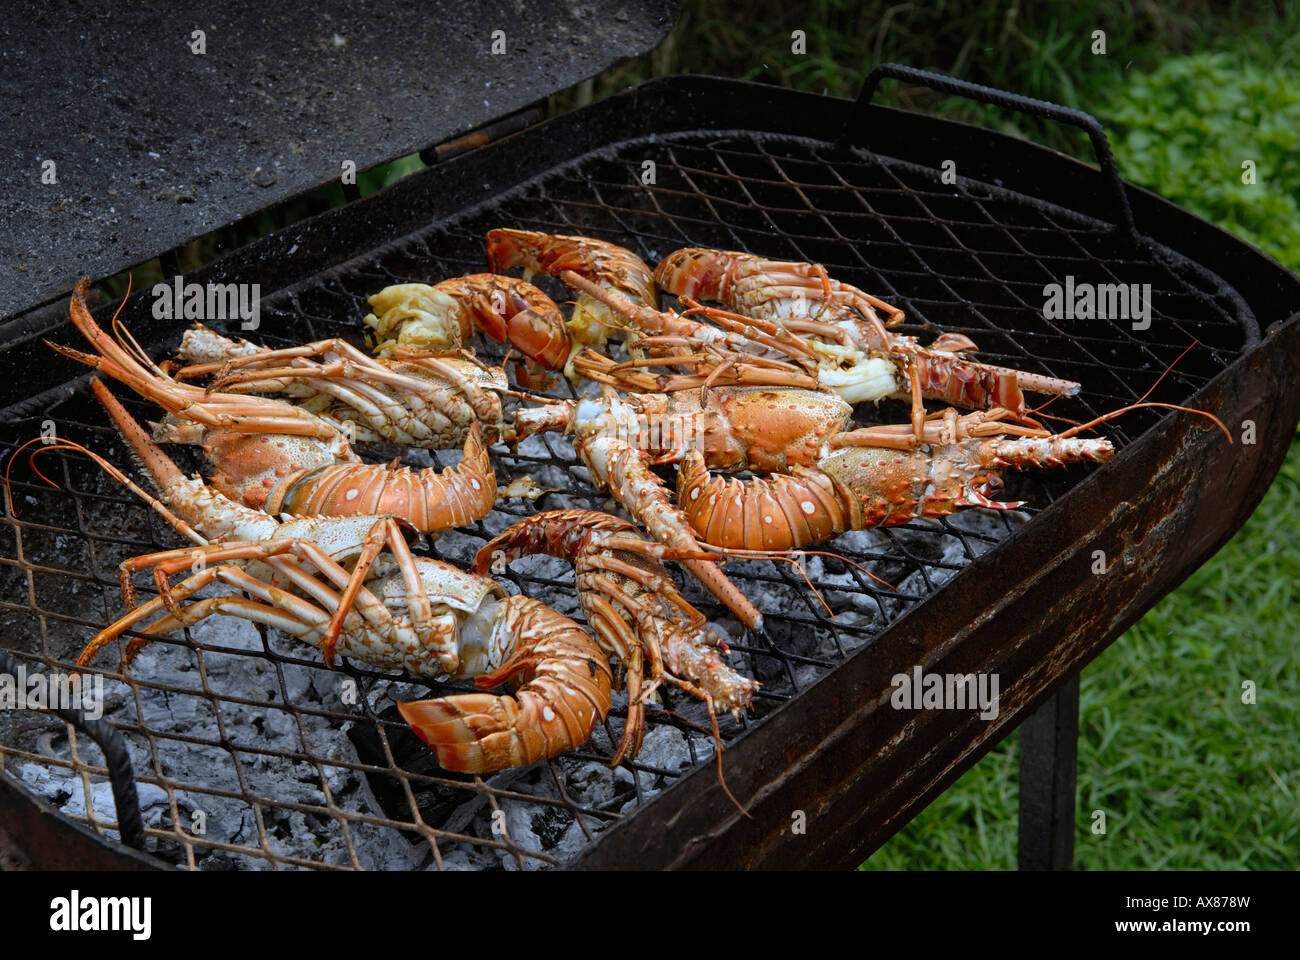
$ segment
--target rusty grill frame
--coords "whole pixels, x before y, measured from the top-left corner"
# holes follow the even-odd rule
[[[847,865],[861,860],[1235,532],[1271,482],[1300,411],[1281,378],[1296,352],[1300,282],[1253,249],[1142,190],[1121,186],[1141,234],[1115,228],[1105,174],[1029,143],[949,121],[729,81],[671,77],[540,125],[409,178],[382,193],[282,231],[199,271],[188,282],[261,282],[265,291],[259,339],[274,346],[340,334],[358,343],[364,296],[389,283],[482,270],[481,234],[497,224],[589,234],[629,246],[652,262],[681,245],[719,246],[826,264],[833,274],[901,305],[924,342],[942,330],[968,333],[991,361],[1083,382],[1082,395],[1050,409],[1081,420],[1133,401],[1194,338],[1202,344],[1164,378],[1153,399],[1260,417],[1260,444],[1229,461],[1205,424],[1146,410],[1106,426],[1120,453],[1104,468],[1015,476],[1006,497],[1029,500],[1034,522],[1018,527],[999,513],[1000,536],[974,532],[962,517],[883,530],[841,552],[901,582],[902,569],[920,584],[898,597],[857,575],[831,595],[869,597],[883,625],[834,623],[805,595],[803,615],[766,611],[773,635],[732,645],[766,683],[755,719],[725,726],[727,780],[755,816],[742,819],[724,798],[698,736],[686,736],[695,763],[679,772],[630,763],[636,808],[630,815],[575,805],[564,790],[565,757],[531,771],[532,786],[553,782],[555,798],[512,787],[429,772],[401,744],[402,724],[375,715],[363,695],[354,709],[291,706],[304,751],[279,757],[314,768],[324,800],[313,806],[250,791],[237,754],[259,755],[239,730],[213,745],[235,756],[239,797],[255,814],[260,859],[274,867],[361,866],[352,824],[369,823],[429,840],[431,864],[443,866],[441,843],[466,842],[500,850],[511,866]],[[39,620],[36,664],[65,670],[95,623],[40,606],[38,577],[77,578],[100,591],[102,610],[117,617],[115,561],[177,544],[160,520],[74,458],[60,455],[55,475],[67,493],[49,492],[15,469],[15,493],[43,503],[16,518],[7,502],[0,551],[0,616]],[[3,457],[46,418],[121,465],[127,457],[83,389],[65,390],[77,371],[46,356],[38,334],[75,345],[72,328],[28,317],[9,325],[0,370],[46,388],[6,408],[19,421],[0,432]],[[435,788],[498,806],[519,802],[566,810],[592,841],[570,865],[506,839],[449,833],[424,820],[419,801]],[[1084,337],[1041,318],[1041,293],[1053,252],[1096,282],[1151,282],[1181,291],[1157,298],[1146,335],[1103,320]],[[888,711],[888,677],[915,664],[936,672],[1003,672],[1003,710],[995,722]],[[46,837],[45,862],[78,851],[114,864],[158,865],[105,838],[116,822],[99,810],[75,823],[32,798],[12,776],[0,776],[0,812]],[[339,823],[347,862],[329,865],[278,854],[263,808],[289,810]],[[266,706],[212,690],[204,657],[252,656],[270,664],[287,707],[286,666],[323,671],[311,653],[282,639],[236,654],[191,638],[159,641],[191,650],[207,700],[250,708]],[[330,795],[326,765],[367,774],[372,791],[394,777],[412,818],[369,817],[340,809]],[[221,795],[227,788],[171,783],[153,753],[153,768],[135,775],[167,792],[173,827],[147,831],[173,862],[198,866],[195,850],[223,846],[184,831],[175,791]],[[374,731],[384,763],[346,761],[313,753],[303,716]],[[585,478],[565,440],[543,437],[544,453],[492,451],[504,476],[559,463],[575,483]],[[87,544],[89,575],[30,557],[28,544],[47,535],[73,536]],[[152,353],[175,345],[181,324],[153,320],[142,297],[123,316]],[[764,583],[781,598],[803,592],[786,565],[763,562],[729,567],[739,585]],[[501,577],[548,603],[572,588],[571,578],[528,570]],[[70,734],[87,800],[106,768],[84,736]],[[154,682],[137,667],[127,682],[136,697],[137,724],[117,724],[129,738],[161,735],[140,722],[139,690],[194,693]],[[690,732],[699,711],[672,696],[651,723]],[[824,818],[813,842],[785,843],[792,808]],[[797,636],[806,628],[830,633],[841,654],[833,662],[809,655]],[[532,508],[499,507],[464,538],[480,542]],[[1085,544],[1119,559],[1103,590],[1087,570]],[[619,725],[608,723],[575,757],[607,759]],[[105,534],[86,514],[119,509],[138,518]],[[364,690],[394,679],[353,662],[343,668]],[[50,758],[0,742],[0,768]],[[961,544],[961,563],[934,562],[933,547],[944,534]],[[75,527],[36,521],[70,498]],[[940,185],[937,157],[957,156],[958,184]],[[474,550],[460,541],[436,555],[464,563]],[[639,183],[639,163],[656,160],[656,184]],[[712,616],[718,607],[687,583],[688,594]],[[587,487],[574,497],[597,509],[606,501]],[[668,786],[644,799],[641,774]],[[864,136],[874,149],[844,143],[845,130]],[[133,415],[149,416],[148,406],[124,395]],[[107,651],[95,668],[115,676]]]

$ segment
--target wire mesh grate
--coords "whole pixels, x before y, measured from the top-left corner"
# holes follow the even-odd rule
[[[707,246],[824,263],[832,275],[879,295],[908,312],[905,330],[927,342],[941,332],[965,333],[988,361],[1082,382],[1082,394],[1050,407],[1059,416],[1082,421],[1135,401],[1192,342],[1199,343],[1159,384],[1151,399],[1179,403],[1228,366],[1249,341],[1254,320],[1241,298],[1211,273],[1152,243],[1132,250],[1097,220],[974,180],[941,185],[936,172],[868,152],[797,138],[729,131],[688,133],[620,143],[575,159],[461,214],[264,300],[257,339],[274,347],[339,336],[361,345],[365,298],[389,283],[436,280],[483,269],[482,235],[497,226],[591,235],[629,247],[652,264],[681,246]],[[414,681],[348,662],[329,672],[311,648],[229,618],[215,618],[151,644],[128,675],[117,671],[121,647],[95,660],[105,679],[105,715],[121,729],[132,752],[152,853],[186,868],[535,868],[561,865],[611,824],[714,755],[703,706],[669,688],[649,713],[646,746],[638,760],[608,768],[626,713],[625,696],[587,745],[551,762],[479,778],[443,772],[395,714],[394,702],[472,688]],[[762,681],[753,715],[722,723],[727,743],[866,644],[897,616],[924,600],[1085,476],[1086,468],[1010,476],[1005,496],[1031,504],[1018,512],[973,510],[948,519],[846,534],[827,546],[858,566],[816,556],[805,561],[829,611],[786,563],[732,562],[729,575],[764,613],[771,638],[751,638],[692,581],[678,584],[731,640],[735,666]],[[18,463],[0,535],[0,630],[25,663],[66,672],[89,636],[121,614],[116,565],[130,556],[176,547],[179,538],[161,519],[76,455],[44,457],[53,490]],[[47,714],[0,713],[0,761],[11,775],[100,834],[113,835],[112,806],[96,746]],[[464,565],[487,539],[531,511],[564,506],[609,509],[562,437],[542,435],[492,453],[501,483],[524,473],[551,490],[534,504],[502,500],[487,518],[429,544],[427,554]],[[1137,333],[1126,320],[1054,321],[1043,318],[1044,287],[1070,276],[1093,283],[1150,283],[1151,328]],[[5,459],[49,419],[58,432],[125,466],[130,458],[84,390],[57,401],[43,417],[7,425],[0,434]],[[581,621],[568,564],[530,557],[498,578]],[[1141,410],[1104,429],[1122,447],[1160,418]],[[454,453],[406,453],[408,464],[449,466]],[[902,422],[904,407],[886,402],[862,418]],[[125,397],[138,420],[157,415],[147,405]],[[655,183],[640,182],[645,160],[655,161]],[[199,469],[197,457],[178,449],[181,467]],[[483,355],[500,358],[497,345],[483,341]]]

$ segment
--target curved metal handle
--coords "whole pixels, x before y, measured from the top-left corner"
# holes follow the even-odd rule
[[[119,832],[124,844],[140,850],[144,850],[144,829],[129,751],[119,730],[106,720],[88,718],[80,708],[52,708],[48,711],[55,714],[95,741],[103,753],[113,796]],[[0,650],[0,672],[17,678],[17,663],[8,650]]]
[[[1118,218],[1115,227],[1136,239],[1137,233],[1130,205],[1106,133],[1098,120],[1088,113],[1048,102],[927,71],[894,63],[884,63],[874,68],[868,76],[841,137],[841,142],[860,145],[855,134],[866,127],[865,115],[881,79],[902,80],[940,92],[1040,117],[1082,129],[1088,134],[1101,170],[1113,195]]]

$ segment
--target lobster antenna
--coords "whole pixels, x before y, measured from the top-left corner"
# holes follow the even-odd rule
[[[127,290],[111,319],[111,326],[115,338],[125,351],[144,367],[156,375],[169,379],[141,346],[119,317],[127,302],[131,293],[133,278],[133,274],[129,273]]]
[[[4,483],[6,495],[8,500],[11,514],[15,519],[21,515],[17,503],[12,493],[11,478],[11,470],[14,462],[25,449],[35,443],[40,442],[46,439],[44,436],[31,439],[15,450],[6,465]],[[32,462],[31,467],[45,482],[56,489],[60,489],[56,483],[43,475]]]
[[[206,545],[210,542],[183,520],[177,517],[162,503],[143,489],[107,460],[80,444],[69,440],[60,440],[54,443],[48,443],[33,451],[29,456],[29,465],[35,474],[57,491],[63,488],[44,474],[35,463],[36,457],[42,453],[59,451],[79,453],[88,457],[111,477],[148,504],[175,529],[198,545]],[[35,437],[25,443],[16,450],[6,466],[5,477],[6,494],[9,498],[13,515],[18,516],[17,505],[12,495],[10,473],[14,461],[22,451],[35,444],[45,442],[45,437]]]
[[[1063,394],[1054,394],[1041,404],[1039,406],[1029,409],[1028,413],[1040,416],[1045,419],[1077,425],[1079,421],[1069,418],[1041,413],[1046,407],[1060,399]]]
[[[1138,402],[1145,401],[1164,378],[1189,351],[1200,343],[1195,339],[1179,356],[1167,366],[1165,370],[1146,392],[1139,398]],[[1049,405],[1059,399],[1063,395],[1055,394],[1039,406],[1031,409],[1030,413],[1039,414]],[[1044,418],[1059,422],[1067,423],[1077,426],[1082,422],[1070,418],[1054,416],[1049,414],[1041,414]]]
[[[543,395],[533,394],[515,389],[507,389],[502,392],[508,396],[541,404],[549,404],[566,403],[571,401],[558,398],[550,397]]]
[[[715,707],[712,696],[706,691],[695,688],[686,681],[674,677],[667,673],[664,678],[670,683],[683,688],[697,695],[702,694],[705,701],[710,721],[712,735],[715,745],[715,753],[718,782],[724,792],[744,817],[753,820],[752,816],[733,794],[726,782],[721,756],[726,749],[722,741]]]
[[[1231,436],[1222,423],[1215,417],[1207,412],[1173,405],[1145,402],[1163,380],[1190,351],[1200,343],[1194,339],[1165,369],[1140,398],[1134,403],[1085,423],[1068,418],[1042,414],[1047,419],[1072,424],[1073,428],[1057,436],[1066,437],[1124,413],[1144,407],[1161,406],[1206,416],[1213,420],[1232,442]],[[1054,395],[1041,405],[1029,412],[1039,413],[1049,404],[1058,399],[1060,395]]]
[[[726,549],[709,547],[719,554],[745,559],[763,559],[790,563],[797,569],[809,588],[824,608],[831,620],[835,621],[835,614],[818,588],[813,584],[806,571],[797,559],[780,552],[749,550],[732,548]]]
[[[1147,402],[1146,399],[1169,373],[1200,341],[1195,340],[1170,363],[1146,392],[1134,403],[1098,417],[1092,421],[1077,426],[1057,436],[1067,437],[1080,431],[1140,408],[1155,407],[1171,409],[1203,416],[1213,421],[1224,434],[1230,444],[1234,443],[1231,435],[1224,424],[1215,416],[1209,412],[1172,404],[1156,402]]]
[[[1066,423],[1077,426],[1081,421],[1070,418],[1041,413],[1041,408],[1031,411],[1044,419],[1062,423]]]
[[[722,742],[714,704],[711,695],[706,695],[706,701],[713,735],[716,747],[715,751],[718,779],[723,790],[744,817],[752,820],[754,818],[739,801],[731,791],[726,781],[723,769],[722,758],[725,747]]]
[[[800,575],[826,611],[832,622],[836,620],[834,612],[819,589],[813,583],[801,563],[793,557],[774,555],[766,559],[777,560],[790,563],[797,569]]]
[[[1067,438],[1081,431],[1116,418],[1126,413],[1143,408],[1161,408],[1199,415],[1210,419],[1224,434],[1230,444],[1233,442],[1229,431],[1219,418],[1209,412],[1175,404],[1159,402],[1137,402],[1102,415],[1089,422],[1081,424],[1054,436],[1056,440]]]
[[[1140,397],[1138,402],[1145,401],[1148,396],[1154,391],[1159,384],[1172,370],[1177,363],[1183,359],[1193,348],[1199,344],[1199,340],[1194,340],[1191,344],[1180,353],[1166,368],[1146,392]]]

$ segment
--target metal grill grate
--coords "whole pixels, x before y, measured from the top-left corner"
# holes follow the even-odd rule
[[[907,310],[910,332],[927,342],[943,330],[970,335],[988,361],[1082,382],[1082,395],[1052,404],[1049,412],[1079,420],[1134,402],[1193,340],[1200,344],[1161,382],[1151,399],[1183,402],[1259,337],[1243,299],[1212,273],[1153,243],[1135,248],[1099,221],[974,180],[941,185],[936,171],[862,151],[793,137],[726,131],[689,133],[621,143],[581,157],[465,212],[265,301],[256,338],[275,347],[338,335],[360,344],[366,297],[389,283],[436,280],[483,269],[482,236],[496,225],[593,235],[630,247],[651,264],[680,246],[711,246],[824,263],[830,272]],[[479,779],[441,772],[395,714],[392,702],[469,687],[417,683],[350,663],[328,672],[310,648],[220,617],[153,644],[124,677],[111,650],[95,661],[106,678],[107,716],[123,731],[133,757],[153,853],[188,868],[531,867],[560,865],[607,825],[713,754],[702,706],[670,689],[650,715],[646,751],[616,772],[605,766],[621,731],[625,698],[586,746],[547,764]],[[834,559],[810,558],[809,570],[835,614],[833,619],[786,563],[733,563],[728,573],[764,613],[771,639],[748,638],[692,580],[683,590],[734,638],[735,666],[764,682],[750,719],[722,722],[728,742],[821,676],[1087,474],[1073,469],[1008,477],[1007,497],[1032,504],[1016,514],[973,510],[946,520],[844,535],[828,546],[896,587],[891,591]],[[127,557],[177,546],[178,538],[161,520],[80,459],[59,454],[45,461],[61,491],[42,486],[18,463],[0,537],[0,630],[25,662],[66,671],[91,633],[121,615],[116,566]],[[30,788],[102,834],[114,829],[102,759],[94,745],[46,714],[0,714],[0,763]],[[1124,321],[1051,322],[1043,318],[1043,286],[1071,276],[1092,283],[1151,283],[1152,327],[1138,334]],[[607,509],[563,438],[545,435],[492,455],[502,481],[524,473],[555,489],[535,506]],[[0,448],[6,458],[49,419],[61,437],[81,441],[122,466],[129,459],[92,400],[76,391],[41,415],[2,428]],[[519,562],[500,578],[580,620],[569,566],[546,557]],[[464,565],[487,539],[535,507],[504,500],[486,519],[434,542],[430,554]],[[1121,448],[1159,418],[1142,410],[1104,429]],[[904,407],[886,403],[863,417],[904,421]],[[141,420],[156,413],[127,396],[130,411]],[[646,160],[654,161],[655,184],[640,182]],[[438,452],[431,460],[442,468],[456,458]],[[183,469],[199,466],[177,449]]]

